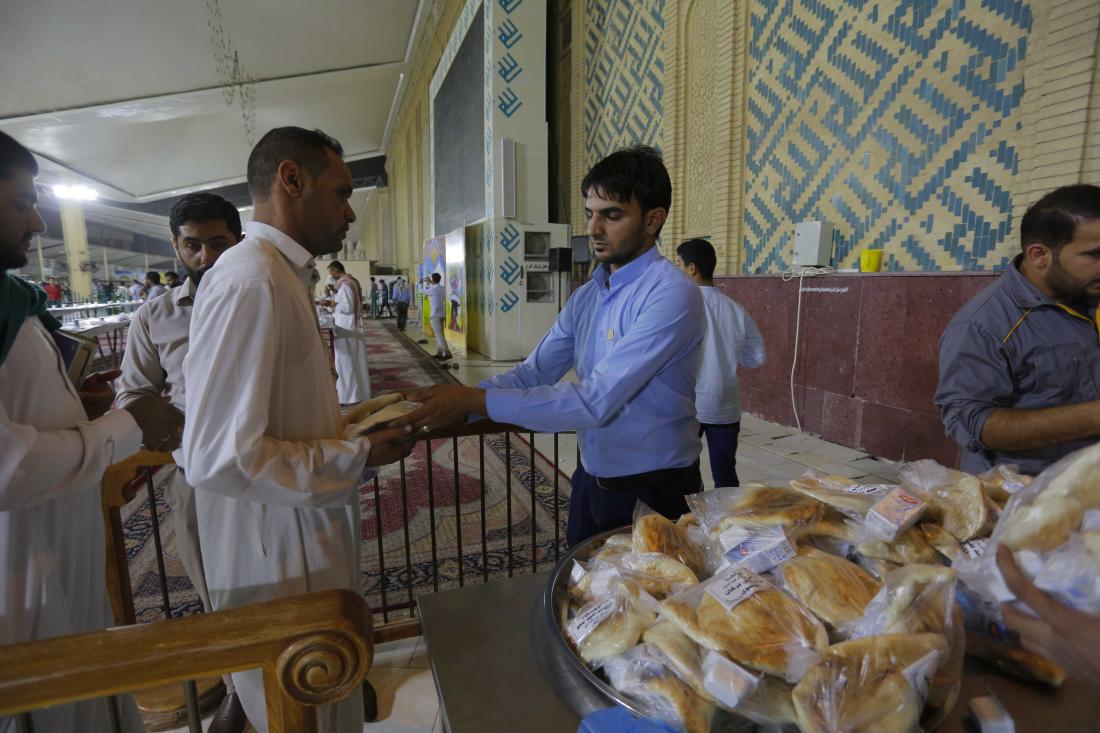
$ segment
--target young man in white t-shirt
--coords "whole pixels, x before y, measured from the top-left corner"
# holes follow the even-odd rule
[[[702,345],[702,358],[696,386],[696,408],[701,434],[706,436],[712,474],[716,487],[739,486],[736,470],[736,453],[740,424],[739,384],[737,374],[738,367],[755,368],[764,364],[766,359],[763,339],[756,324],[740,305],[714,287],[713,276],[717,261],[714,247],[704,239],[691,239],[677,247],[678,265],[701,289],[705,307],[706,327]]]

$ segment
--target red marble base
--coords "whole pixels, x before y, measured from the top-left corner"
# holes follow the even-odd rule
[[[958,464],[958,446],[947,438],[932,399],[938,380],[938,342],[945,326],[960,307],[999,275],[995,272],[843,274],[804,279],[794,396],[803,430],[834,442],[892,460],[934,459],[950,467]],[[777,275],[718,277],[716,285],[744,306],[762,330],[769,360],[761,369],[741,371],[742,409],[749,413],[787,426],[794,426],[789,383],[794,349],[798,280],[785,282]]]

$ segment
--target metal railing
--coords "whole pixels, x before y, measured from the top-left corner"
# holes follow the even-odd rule
[[[375,546],[372,559],[378,570],[378,595],[382,603],[374,609],[385,625],[395,618],[415,619],[418,584],[425,591],[428,583],[415,583],[418,563],[413,560],[410,527],[416,518],[409,513],[408,461],[422,458],[426,476],[430,555],[430,592],[438,592],[444,584],[451,588],[490,581],[492,577],[512,577],[518,572],[536,573],[556,565],[564,549],[563,523],[567,515],[568,478],[559,470],[562,434],[544,434],[552,443],[552,457],[542,455],[536,446],[536,433],[516,426],[482,421],[451,430],[433,432],[418,440],[411,456],[398,464],[404,563],[387,566],[387,555],[401,554],[386,550],[382,494],[383,476],[375,475],[367,491],[373,495]],[[487,495],[494,487],[486,475],[487,440],[496,435],[503,442],[504,564],[499,570],[492,567],[487,519]],[[463,475],[460,464],[463,443],[470,448],[476,443],[478,496],[475,501],[477,534],[469,537],[464,530],[462,484]],[[451,444],[451,479],[448,486],[436,479],[433,452],[445,441]],[[549,525],[539,523],[539,480],[547,480],[552,486]],[[519,538],[513,510],[518,501],[527,500],[529,535]],[[437,518],[454,519],[454,543],[440,543]],[[444,492],[452,492],[453,510],[440,508],[437,498]],[[454,564],[456,576],[443,584],[439,568]],[[515,474],[521,451],[527,461],[526,478]],[[540,460],[548,465],[551,476],[542,476],[538,467]],[[393,598],[395,586],[401,587],[397,599]],[[391,583],[394,577],[403,578],[404,582]],[[541,530],[551,536],[539,538]],[[530,494],[521,498],[519,491]]]

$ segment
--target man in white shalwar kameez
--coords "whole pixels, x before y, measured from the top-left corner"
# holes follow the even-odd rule
[[[211,604],[217,610],[325,589],[351,589],[361,593],[359,558],[360,538],[358,486],[364,466],[388,464],[407,455],[412,445],[406,429],[383,430],[367,438],[345,439],[334,383],[310,293],[315,256],[337,252],[355,215],[348,202],[353,184],[338,142],[319,132],[284,126],[268,132],[254,147],[248,162],[248,180],[255,207],[243,241],[225,253],[203,279],[192,314],[190,346],[184,365],[188,409],[182,451],[189,481],[195,488],[201,550]],[[342,702],[317,709],[321,733],[361,731],[364,720],[362,696],[353,694]],[[232,674],[247,716],[260,733],[268,731],[261,671],[255,670]]]
[[[33,180],[38,170],[32,154],[8,136],[0,132],[0,562],[5,570],[0,585],[0,645],[96,631],[112,624],[105,577],[105,544],[100,503],[100,480],[105,468],[136,453],[142,443],[157,450],[172,450],[178,443],[182,418],[158,396],[135,401],[128,409],[105,411],[114,396],[106,380],[118,374],[92,375],[77,392],[51,335],[60,325],[45,311],[46,294],[6,271],[25,266],[31,238],[46,229],[35,208],[37,197]],[[56,733],[108,731],[107,707],[101,699],[38,710],[31,714],[36,730]],[[125,731],[144,730],[131,695],[118,696]],[[14,718],[0,718],[0,732],[15,731]]]
[[[186,393],[183,375],[183,362],[188,349],[191,314],[197,289],[202,277],[222,254],[242,239],[240,215],[232,203],[208,191],[186,195],[174,203],[169,214],[172,247],[187,276],[183,284],[145,303],[134,312],[128,331],[115,405],[122,408],[145,396],[165,394],[176,408],[186,414]],[[211,611],[199,545],[194,491],[187,481],[180,450],[173,455],[178,466],[164,494],[172,510],[170,514],[178,556],[205,609]],[[207,733],[241,733],[246,724],[245,716],[230,677],[226,675],[226,694],[207,729]]]
[[[370,378],[365,341],[360,327],[362,315],[362,300],[358,282],[347,273],[341,262],[333,261],[328,266],[329,274],[336,279],[336,290],[334,301],[335,352],[334,357],[337,379],[336,384],[338,400],[342,406],[370,399]]]

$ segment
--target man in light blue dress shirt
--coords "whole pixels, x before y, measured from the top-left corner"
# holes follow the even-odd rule
[[[657,238],[671,205],[671,182],[659,154],[651,148],[640,146],[615,152],[595,165],[582,181],[589,238],[598,263],[591,280],[572,294],[554,325],[524,362],[506,373],[484,381],[476,388],[453,385],[439,385],[408,395],[425,406],[394,423],[438,430],[477,414],[539,432],[576,431],[582,462],[573,475],[567,538],[571,546],[599,532],[630,523],[638,499],[672,519],[688,511],[683,496],[702,490],[698,463],[701,447],[695,409],[695,389],[704,324],[704,307],[698,288],[657,250]],[[578,382],[559,381],[571,368],[576,371]]]

